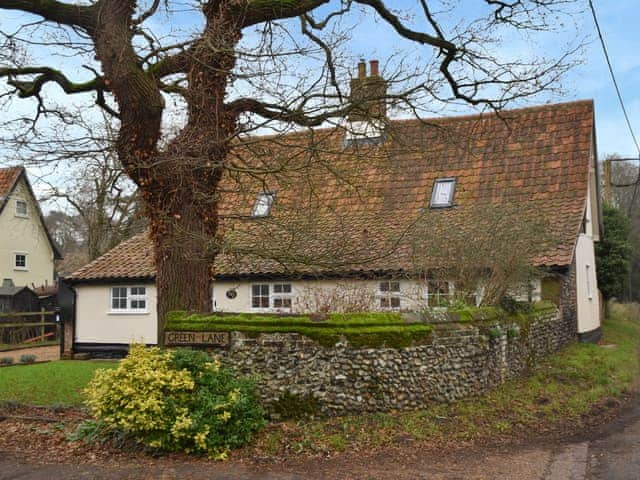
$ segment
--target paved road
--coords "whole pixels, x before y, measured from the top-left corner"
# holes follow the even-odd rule
[[[589,441],[589,453],[590,459],[588,480],[640,480],[640,400],[635,407],[607,426],[600,431],[601,437]]]
[[[147,458],[144,462],[116,466],[55,464],[54,462],[35,465],[22,463],[19,458],[8,458],[0,453],[0,480],[46,480],[62,478],[70,480],[102,479],[107,480],[125,479],[238,480],[356,479],[457,480],[640,480],[640,400],[636,405],[625,412],[621,417],[597,431],[589,438],[558,445],[539,446],[500,451],[479,452],[472,455],[425,455],[418,451],[405,455],[399,461],[392,451],[383,456],[357,457],[346,454],[329,461],[322,459],[305,461],[297,465],[273,466],[268,471],[229,463],[170,463],[165,460],[151,461]]]

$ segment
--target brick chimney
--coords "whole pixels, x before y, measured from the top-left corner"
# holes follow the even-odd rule
[[[354,109],[349,114],[348,120],[352,122],[363,121],[368,121],[374,119],[382,120],[386,119],[387,108],[385,98],[388,86],[387,81],[382,78],[379,73],[379,64],[378,60],[371,60],[369,63],[369,74],[367,77],[367,65],[363,58],[358,64],[357,70],[358,74],[357,78],[353,78],[350,83],[350,95],[349,99]]]

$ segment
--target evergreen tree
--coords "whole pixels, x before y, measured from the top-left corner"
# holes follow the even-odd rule
[[[604,203],[603,208],[603,218],[604,238],[596,246],[596,256],[598,283],[599,287],[605,299],[619,297],[623,294],[630,270],[632,249],[630,238],[631,225],[629,219],[620,209]]]

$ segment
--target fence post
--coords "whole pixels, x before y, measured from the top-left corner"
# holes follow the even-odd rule
[[[45,309],[46,308],[42,307],[40,308],[41,316],[40,314],[41,328],[41,342],[45,342],[45,332],[46,328],[44,324],[45,324],[45,313],[44,315]]]

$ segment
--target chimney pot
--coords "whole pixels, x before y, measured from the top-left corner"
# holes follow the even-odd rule
[[[361,59],[359,63],[358,64],[358,78],[365,78],[366,76],[366,64],[364,59]]]
[[[379,61],[377,60],[371,60],[370,63],[370,76],[378,76],[379,74]]]

